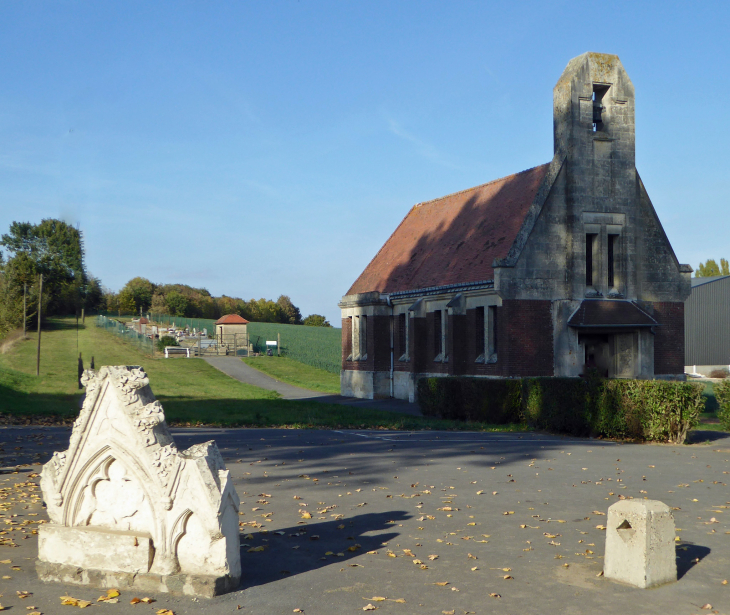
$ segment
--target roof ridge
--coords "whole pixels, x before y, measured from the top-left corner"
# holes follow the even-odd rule
[[[551,164],[548,162],[505,176],[465,189],[444,195],[430,200],[417,203],[412,207],[412,209],[450,197],[458,195],[499,182],[507,180],[536,169],[539,167],[545,166]]]

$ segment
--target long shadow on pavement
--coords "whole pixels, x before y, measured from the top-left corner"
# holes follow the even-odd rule
[[[677,578],[680,579],[690,570],[702,560],[710,554],[711,549],[707,547],[694,544],[692,543],[684,542],[676,547]]]
[[[412,517],[403,510],[384,513],[372,513],[359,515],[353,518],[301,525],[265,532],[257,528],[248,533],[242,527],[241,546],[242,581],[239,591],[279,580],[285,577],[315,570],[328,566],[357,566],[355,559],[370,551],[384,548],[383,544],[401,535],[396,531],[374,534],[381,531],[397,528],[399,523]],[[264,546],[264,551],[248,551]]]

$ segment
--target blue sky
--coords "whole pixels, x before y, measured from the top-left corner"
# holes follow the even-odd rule
[[[288,294],[304,314],[321,313],[339,323],[338,301],[414,203],[460,190],[549,161],[552,157],[552,88],[569,60],[587,50],[618,54],[635,85],[637,98],[637,166],[680,261],[696,266],[701,260],[730,256],[728,241],[730,82],[727,78],[729,2],[413,2],[287,1],[253,2],[5,2],[0,9],[0,233],[13,221],[60,217],[84,229],[88,269],[114,291],[135,275],[166,283],[179,282],[246,299]]]

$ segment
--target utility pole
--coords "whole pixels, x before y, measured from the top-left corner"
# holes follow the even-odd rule
[[[277,356],[281,357],[280,348],[280,333],[277,333]]]
[[[43,274],[40,274],[40,282],[38,302],[38,329],[37,350],[37,354],[36,375],[39,376],[40,361],[41,343],[41,331],[42,309],[43,276]]]
[[[26,328],[26,323],[27,305],[26,301],[27,293],[27,282],[24,282],[24,287],[23,304],[24,308],[23,323],[23,339],[27,339]]]

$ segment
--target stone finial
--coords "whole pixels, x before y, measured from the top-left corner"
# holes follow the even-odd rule
[[[650,500],[621,500],[608,508],[604,568],[604,577],[642,588],[652,587],[677,580],[674,519],[668,506],[662,502]]]
[[[40,526],[38,572],[42,580],[110,587],[132,587],[150,591],[211,596],[237,588],[241,575],[238,521],[239,498],[215,442],[210,441],[179,452],[167,427],[162,406],[153,396],[146,373],[140,367],[112,366],[101,368],[98,373],[86,369],[82,379],[88,393],[73,428],[68,451],[56,452],[42,470],[41,484],[51,523]]]

